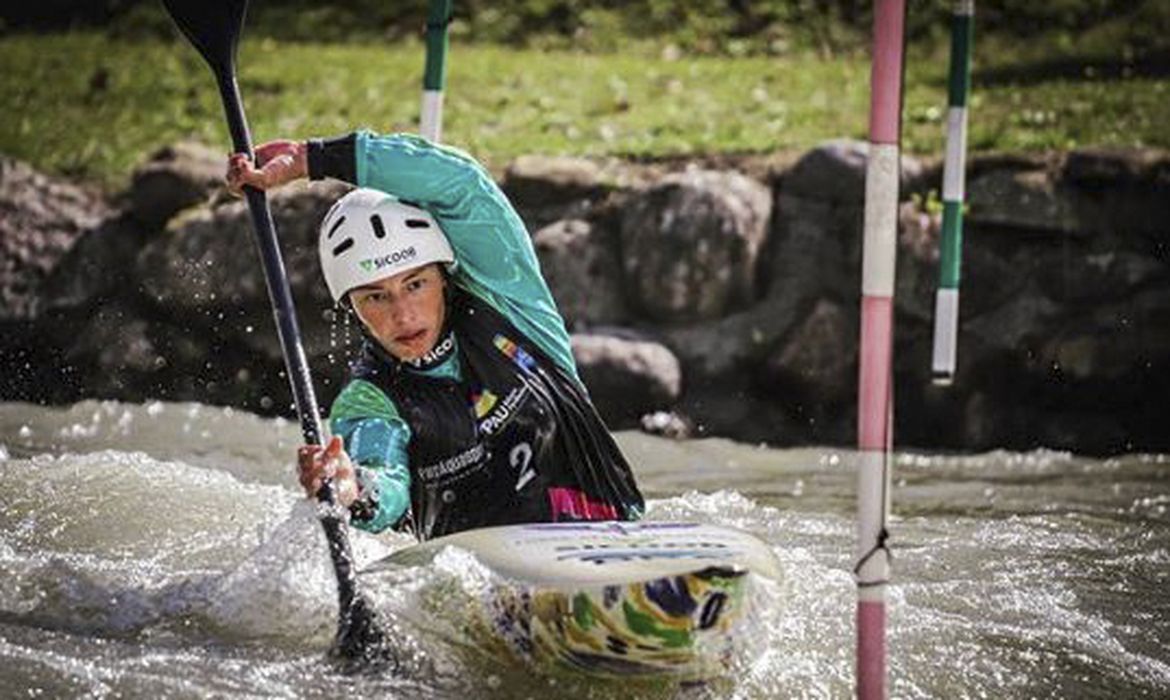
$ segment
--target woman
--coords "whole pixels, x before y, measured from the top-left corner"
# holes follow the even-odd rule
[[[577,374],[565,326],[540,272],[531,241],[517,213],[483,168],[464,153],[409,135],[381,136],[361,131],[334,140],[275,141],[256,148],[258,168],[241,154],[229,160],[228,186],[237,192],[244,184],[266,190],[300,178],[337,178],[360,187],[338,201],[322,222],[319,241],[322,269],[332,297],[359,318],[366,338],[362,353],[329,413],[333,438],[326,447],[304,446],[297,457],[300,482],[311,496],[325,479],[333,479],[340,502],[350,508],[352,524],[369,531],[407,527],[422,540],[475,527],[525,522],[640,518],[644,504],[628,465],[593,406]]]

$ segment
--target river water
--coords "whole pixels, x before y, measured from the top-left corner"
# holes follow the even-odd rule
[[[699,520],[753,531],[772,545],[786,573],[764,622],[765,650],[722,685],[669,690],[551,680],[494,665],[458,634],[458,622],[420,613],[419,597],[438,590],[456,597],[474,584],[474,565],[454,554],[425,569],[409,569],[371,593],[390,625],[404,662],[399,674],[346,674],[325,660],[337,614],[331,569],[312,505],[300,497],[289,463],[300,434],[296,424],[198,404],[83,402],[64,409],[0,403],[0,697],[372,697],[437,698],[665,697],[708,698],[848,697],[852,693],[855,589],[852,576],[854,489],[853,454],[839,449],[771,449],[715,439],[676,442],[634,433],[618,434],[649,499],[649,518]],[[898,453],[894,477],[892,536],[894,575],[889,612],[890,693],[896,697],[1170,697],[1170,455],[1090,459],[1052,451],[954,456]],[[354,535],[356,556],[367,563],[411,542],[404,535]]]

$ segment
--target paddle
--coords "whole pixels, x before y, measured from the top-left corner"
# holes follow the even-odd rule
[[[247,7],[247,0],[163,0],[163,4],[179,28],[206,60],[216,77],[235,151],[252,155],[252,145],[235,73],[236,49]],[[315,445],[322,444],[322,427],[296,318],[295,310],[267,199],[263,191],[245,186],[245,192],[285,361],[305,443]],[[325,532],[337,582],[340,609],[338,629],[331,654],[348,661],[388,661],[384,634],[369,603],[358,591],[352,556],[343,520],[330,508],[323,509],[320,521]],[[331,482],[326,481],[316,496],[319,501],[332,506],[334,500]]]

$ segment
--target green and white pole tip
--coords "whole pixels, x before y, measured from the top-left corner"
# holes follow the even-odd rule
[[[446,75],[446,56],[448,45],[448,26],[451,14],[451,0],[431,0],[426,27],[426,56],[420,117],[420,133],[429,140],[439,142],[441,138],[445,79]]]
[[[424,91],[422,95],[422,102],[420,124],[420,134],[429,140],[436,143],[441,142],[443,101],[443,93],[439,91]]]
[[[953,382],[957,361],[957,342],[959,311],[959,288],[962,241],[962,209],[965,196],[965,167],[967,144],[967,108],[969,92],[974,0],[956,0],[951,23],[952,39],[948,85],[948,106],[946,147],[943,176],[943,222],[940,246],[940,279],[936,296],[932,356],[932,379],[935,384],[949,385]]]

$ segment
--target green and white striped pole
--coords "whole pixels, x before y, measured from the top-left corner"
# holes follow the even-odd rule
[[[446,54],[448,46],[448,28],[451,10],[451,0],[431,0],[426,27],[426,56],[423,86],[420,125],[420,134],[433,142],[440,142],[442,126],[443,94],[446,75]]]
[[[973,27],[974,0],[955,0],[952,18],[952,38],[948,85],[948,109],[946,147],[943,178],[943,224],[940,248],[940,280],[936,295],[932,360],[932,377],[935,384],[949,385],[953,381],[956,365],[962,235],[962,209],[965,196],[965,169],[967,134],[967,109],[970,81],[970,70]]]

